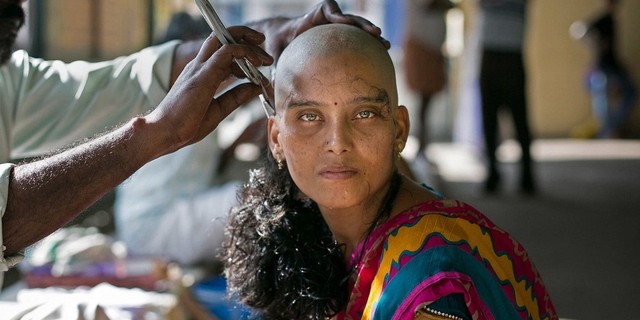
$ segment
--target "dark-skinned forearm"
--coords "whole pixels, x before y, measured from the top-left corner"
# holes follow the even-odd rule
[[[121,128],[96,139],[45,159],[14,167],[9,186],[8,202],[2,225],[4,245],[7,247],[6,254],[11,254],[21,250],[43,238],[65,224],[107,193],[133,173],[145,163],[158,155],[152,150],[158,145],[153,141],[145,138],[145,134],[134,134],[141,126],[142,119],[136,118]]]

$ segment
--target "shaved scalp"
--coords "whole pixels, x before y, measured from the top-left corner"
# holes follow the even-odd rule
[[[297,77],[311,76],[303,74],[305,67],[311,60],[349,55],[355,55],[361,62],[369,63],[371,68],[377,71],[382,79],[386,79],[385,83],[390,95],[390,101],[393,106],[397,105],[397,91],[395,79],[395,69],[387,50],[380,41],[358,27],[344,24],[327,24],[311,28],[294,39],[285,49],[279,59],[276,69],[275,86],[277,91],[279,87],[286,86]]]

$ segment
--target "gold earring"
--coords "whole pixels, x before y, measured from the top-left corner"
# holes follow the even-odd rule
[[[276,161],[278,169],[278,170],[282,170],[284,166],[283,161],[280,157],[279,153],[276,157]]]

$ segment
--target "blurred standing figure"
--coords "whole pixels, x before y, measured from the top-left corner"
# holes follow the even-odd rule
[[[162,43],[174,40],[180,40],[185,41],[202,39],[207,37],[211,32],[210,28],[202,17],[198,16],[198,18],[193,17],[192,15],[185,11],[180,11],[172,15],[164,35],[159,42]]]
[[[498,188],[501,180],[496,156],[496,150],[499,142],[498,131],[498,109],[504,106],[508,107],[512,115],[518,140],[522,151],[520,188],[523,193],[535,193],[535,186],[532,169],[532,159],[530,151],[531,137],[528,121],[526,87],[526,75],[522,53],[525,33],[527,0],[480,0],[480,7],[483,15],[482,32],[482,56],[480,72],[480,87],[485,146],[488,168],[488,175],[485,185],[486,192],[495,192]]]
[[[418,155],[423,155],[428,141],[427,126],[428,122],[427,117],[428,108],[432,97],[445,87],[447,80],[445,65],[445,58],[441,50],[446,34],[446,25],[445,18],[446,12],[454,6],[449,0],[405,0],[406,19],[403,47],[404,58],[403,63],[407,87],[420,95],[418,107],[419,117],[416,123],[419,146]]]
[[[589,70],[587,77],[588,88],[592,98],[592,110],[598,125],[597,138],[615,138],[623,136],[625,122],[636,100],[636,90],[626,70],[617,55],[616,48],[615,21],[614,16],[616,5],[620,2],[616,0],[605,0],[605,11],[589,22],[578,22],[572,25],[572,34],[575,38],[586,40],[594,56],[593,66]]]

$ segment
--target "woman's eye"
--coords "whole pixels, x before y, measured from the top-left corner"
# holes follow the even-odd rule
[[[301,120],[306,121],[314,121],[318,120],[318,116],[316,114],[306,113],[308,114],[303,114],[300,118]]]
[[[374,112],[367,110],[365,111],[361,111],[357,113],[356,118],[360,119],[364,119],[373,117],[375,115]]]

